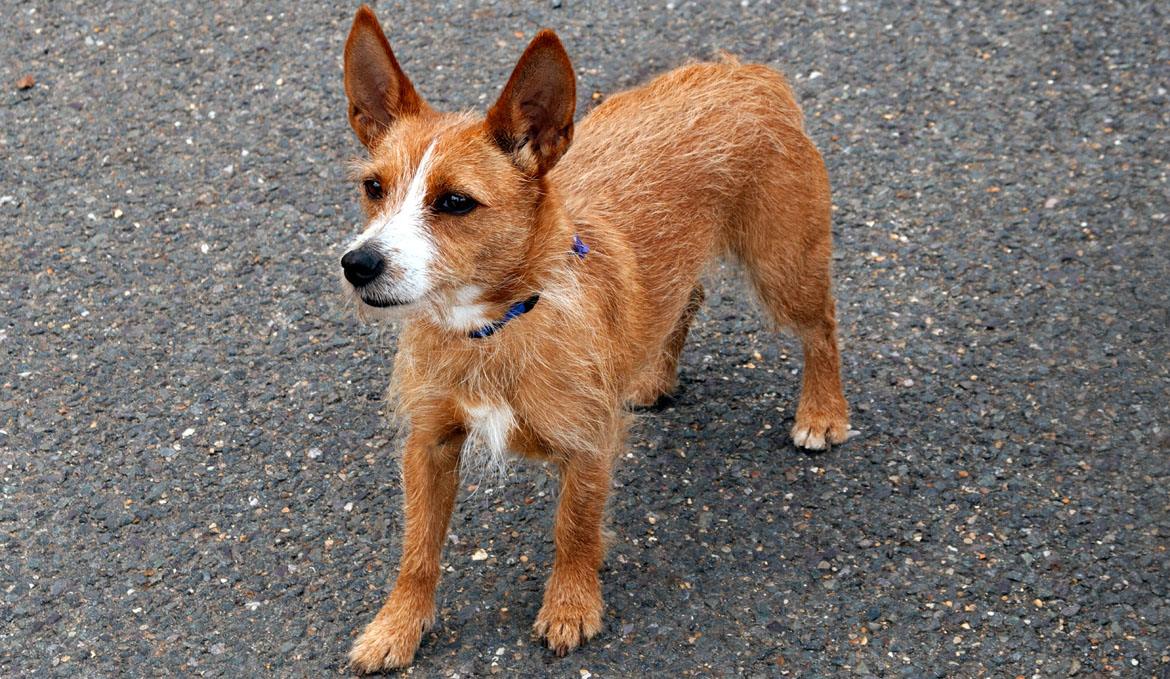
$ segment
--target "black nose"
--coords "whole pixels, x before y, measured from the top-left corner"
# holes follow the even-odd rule
[[[372,250],[364,248],[359,249],[348,252],[342,257],[341,262],[347,280],[356,287],[361,287],[373,281],[382,273],[384,266],[382,258]]]

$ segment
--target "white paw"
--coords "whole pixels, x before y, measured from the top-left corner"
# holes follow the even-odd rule
[[[826,441],[823,433],[814,432],[812,428],[807,426],[803,427],[794,427],[792,434],[793,441],[797,447],[813,450],[824,450],[826,447]]]
[[[834,422],[828,419],[809,418],[812,420],[798,420],[790,432],[796,446],[808,450],[824,450],[833,445],[842,443],[859,434],[856,430],[849,429],[847,422]]]

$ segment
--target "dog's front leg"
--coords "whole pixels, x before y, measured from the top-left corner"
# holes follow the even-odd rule
[[[350,654],[351,665],[360,672],[372,672],[405,666],[411,663],[424,631],[434,620],[434,596],[439,576],[439,560],[458,486],[458,466],[462,437],[453,437],[441,441],[431,434],[412,432],[405,445],[402,464],[405,520],[405,533],[398,577],[391,593],[374,619],[355,642]]]
[[[561,465],[561,490],[554,531],[555,547],[555,560],[552,574],[547,584],[542,607],[533,628],[558,655],[562,656],[593,636],[600,630],[603,607],[598,572],[603,558],[602,525],[605,504],[611,481],[611,456],[606,454],[584,453],[570,458]]]

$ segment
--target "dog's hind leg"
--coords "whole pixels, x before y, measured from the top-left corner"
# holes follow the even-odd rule
[[[825,304],[815,319],[807,319],[796,328],[802,343],[804,362],[803,386],[792,432],[792,437],[796,445],[808,449],[819,450],[846,440],[849,432],[848,411],[841,384],[839,355],[836,336],[833,298],[827,294]]]
[[[693,319],[705,300],[705,293],[702,285],[697,283],[691,291],[689,299],[666,342],[658,359],[640,375],[635,383],[630,400],[632,405],[644,407],[653,406],[670,397],[677,387],[678,377],[678,363]]]
[[[794,329],[802,344],[804,363],[802,391],[791,435],[797,446],[815,450],[845,441],[849,430],[847,405],[843,395],[837,342],[834,303],[829,287],[827,260],[822,271],[799,283],[795,290],[785,278],[767,270],[753,269],[749,275],[764,305],[777,323]]]
[[[818,152],[804,137],[795,137],[786,140],[787,154],[775,168],[760,168],[756,190],[746,197],[744,209],[729,231],[728,246],[739,257],[762,303],[777,324],[794,329],[802,344],[804,359],[803,386],[791,436],[798,447],[818,450],[846,440],[849,431],[848,408],[843,394],[836,331],[835,304],[831,290],[830,256],[831,246],[829,187]],[[799,172],[793,171],[793,166],[803,166]],[[808,181],[811,173],[817,181]]]

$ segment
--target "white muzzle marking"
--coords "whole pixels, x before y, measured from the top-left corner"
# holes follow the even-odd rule
[[[435,143],[433,140],[424,154],[409,183],[405,198],[393,214],[382,213],[370,222],[368,227],[347,249],[354,250],[368,243],[374,247],[386,260],[387,269],[400,273],[394,280],[384,281],[380,279],[369,286],[372,294],[408,303],[420,300],[431,288],[431,267],[436,254],[436,248],[425,222],[427,177]]]

